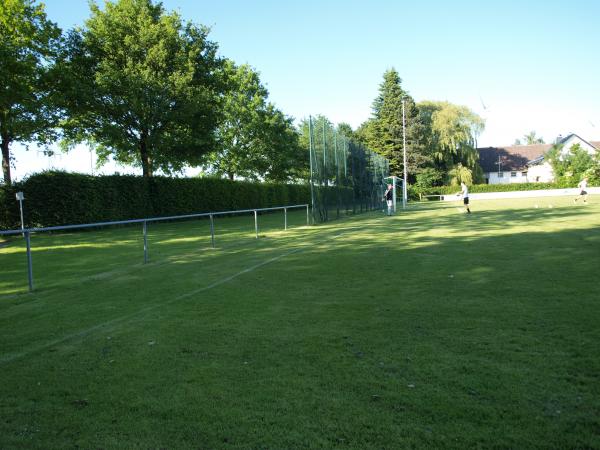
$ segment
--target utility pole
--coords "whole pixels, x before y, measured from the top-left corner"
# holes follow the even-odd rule
[[[407,168],[406,145],[406,136],[405,113],[405,102],[403,96],[402,101],[402,112],[403,134],[403,170],[404,168],[403,177],[403,209],[407,208],[406,207],[407,197]]]

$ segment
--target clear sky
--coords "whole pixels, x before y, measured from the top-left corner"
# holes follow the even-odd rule
[[[507,145],[532,130],[549,142],[559,134],[576,133],[586,140],[600,140],[600,0],[442,1],[344,0],[296,1],[274,0],[163,0],[164,9],[179,11],[184,19],[211,27],[210,39],[218,43],[221,55],[240,63],[248,63],[259,71],[274,103],[287,114],[299,119],[312,114],[324,114],[336,123],[347,122],[355,128],[368,118],[385,70],[394,67],[400,74],[404,87],[417,100],[444,100],[467,106],[486,119],[486,128],[479,140],[480,146]],[[80,165],[82,171],[90,168],[90,154],[80,150],[69,157],[56,157],[52,160],[16,149],[17,179],[39,167]],[[46,0],[47,16],[65,30],[82,24],[89,15],[87,0]],[[113,166],[105,170],[112,174]]]

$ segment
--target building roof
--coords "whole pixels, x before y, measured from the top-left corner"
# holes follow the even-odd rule
[[[500,157],[500,171],[518,171],[527,168],[527,163],[544,155],[552,146],[552,144],[535,144],[533,145],[525,145],[496,147],[478,148],[479,156],[479,163],[484,172],[494,172],[499,171],[498,164]]]
[[[557,143],[562,144],[569,140],[573,136],[577,138],[581,141],[590,145],[591,145],[597,149],[600,149],[597,145],[595,145],[594,146],[594,142],[588,141],[585,140],[578,135],[574,133],[571,133],[559,140]],[[596,144],[600,143],[596,141]]]
[[[519,145],[496,147],[478,148],[479,156],[479,163],[484,172],[495,172],[499,171],[498,165],[500,157],[500,171],[518,171],[526,169],[529,163],[539,163],[543,161],[544,154],[551,148],[553,144],[534,144],[532,145]],[[564,143],[573,136],[577,137],[580,140],[587,143],[600,150],[600,141],[586,141],[574,133],[571,133],[564,137],[560,137],[557,143]]]

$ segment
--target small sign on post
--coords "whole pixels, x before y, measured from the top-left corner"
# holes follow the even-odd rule
[[[23,200],[25,199],[24,194],[23,192],[18,192],[17,191],[16,196],[17,201],[19,201],[20,211],[21,224],[21,228],[24,232],[24,224],[23,205]]]

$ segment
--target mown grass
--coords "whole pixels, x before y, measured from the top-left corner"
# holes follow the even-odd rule
[[[19,293],[26,285],[22,251],[16,251],[19,240],[0,250],[3,267],[0,302],[0,448],[600,448],[600,345],[598,275],[600,263],[600,205],[593,196],[588,205],[572,205],[570,198],[509,200],[473,203],[471,216],[460,213],[455,205],[416,205],[392,218],[372,214],[315,227],[295,227],[284,233],[276,216],[267,218],[259,240],[253,239],[253,222],[222,221],[229,231],[214,251],[196,222],[154,227],[150,246],[151,264],[141,265],[139,230],[125,229],[70,235],[36,237],[34,260],[37,290],[32,294]]]

